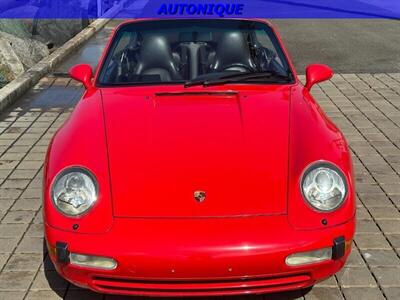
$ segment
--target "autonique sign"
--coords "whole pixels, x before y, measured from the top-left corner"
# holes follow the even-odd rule
[[[400,19],[400,0],[284,0],[0,0],[0,18],[45,18],[56,19],[69,18],[87,19],[100,17],[105,18],[189,18],[299,18],[381,18]]]
[[[188,4],[182,3],[162,3],[158,11],[158,15],[163,16],[185,15],[192,16],[199,15],[211,17],[212,16],[226,17],[227,16],[242,16],[244,9],[244,4],[227,3],[225,4],[221,3],[217,4],[209,3]]]

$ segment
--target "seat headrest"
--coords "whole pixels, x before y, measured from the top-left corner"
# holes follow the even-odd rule
[[[144,36],[140,49],[139,53],[138,66],[135,74],[142,74],[150,69],[161,69],[165,70],[170,74],[171,78],[175,79],[179,76],[170,45],[168,41],[165,36],[159,35],[152,35],[154,34]]]
[[[230,31],[232,32],[223,33],[217,46],[216,53],[214,61],[210,68],[216,71],[222,71],[228,68],[233,65],[242,65],[246,66],[250,68],[254,68],[248,43],[243,33],[239,31]]]

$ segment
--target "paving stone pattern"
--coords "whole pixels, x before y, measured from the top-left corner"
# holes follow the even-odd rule
[[[341,129],[348,139],[353,155],[357,185],[357,231],[351,256],[345,268],[335,276],[317,285],[305,295],[297,292],[263,296],[251,296],[234,298],[250,300],[255,299],[358,300],[400,299],[400,74],[341,74],[313,89],[313,94],[327,114]],[[43,160],[49,141],[57,129],[66,119],[82,93],[82,86],[67,78],[50,76],[44,78],[12,107],[0,115],[0,299],[121,299],[123,298],[96,294],[71,285],[57,275],[43,247],[43,229],[41,209],[41,183]]]

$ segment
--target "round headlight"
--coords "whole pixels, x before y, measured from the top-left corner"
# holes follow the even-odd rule
[[[87,170],[79,168],[72,168],[63,171],[57,176],[52,189],[52,200],[59,211],[68,216],[80,216],[91,208],[97,200],[98,194],[97,184],[93,175]]]
[[[347,187],[345,177],[339,169],[333,165],[326,163],[317,163],[306,170],[301,181],[301,187],[304,198],[312,207],[320,211],[328,212],[337,209],[343,202],[347,193]]]

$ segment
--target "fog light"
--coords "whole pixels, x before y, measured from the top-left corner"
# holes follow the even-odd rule
[[[70,256],[70,263],[74,265],[85,267],[110,270],[117,268],[117,263],[114,259],[105,257],[93,256],[85,255],[81,254],[71,253]]]
[[[289,266],[296,266],[310,264],[324,261],[329,260],[332,258],[332,249],[331,247],[329,248],[320,249],[313,251],[297,253],[289,255],[286,259],[286,264]]]

